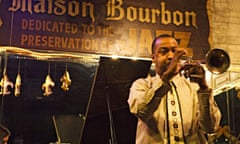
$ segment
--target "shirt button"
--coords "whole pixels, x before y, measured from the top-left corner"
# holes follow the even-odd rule
[[[175,105],[175,101],[173,99],[171,102],[172,105]]]
[[[173,126],[174,128],[178,128],[178,124],[176,123],[174,123]]]
[[[173,116],[176,116],[177,114],[176,110],[175,112],[174,110],[172,113]]]
[[[180,137],[176,136],[174,136],[174,140],[178,142],[180,141]]]

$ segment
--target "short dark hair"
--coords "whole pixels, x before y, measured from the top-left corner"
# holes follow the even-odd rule
[[[170,38],[168,37],[175,38],[171,35],[167,34],[162,34],[154,38],[154,40],[152,42],[152,54],[154,54],[155,50],[155,45],[156,41],[160,38]]]

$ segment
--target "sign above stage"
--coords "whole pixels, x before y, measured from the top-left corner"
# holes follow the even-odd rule
[[[209,49],[208,37],[209,31],[208,17],[206,7],[206,0],[184,1],[186,0],[153,0],[149,1],[133,0],[100,0],[96,1],[70,0],[2,0],[0,6],[0,46],[13,46],[26,49],[51,50],[100,54],[141,57],[151,57],[151,42],[155,36],[164,33],[173,34],[178,39],[181,47],[188,48],[190,52],[193,52],[195,58],[203,58]]]

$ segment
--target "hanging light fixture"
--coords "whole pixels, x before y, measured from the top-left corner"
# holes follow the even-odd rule
[[[52,94],[52,92],[53,94],[52,89],[55,85],[55,84],[50,75],[50,65],[49,63],[48,72],[48,73],[45,79],[45,81],[42,85],[42,90],[44,90],[43,96],[44,94],[44,96],[48,96]]]
[[[0,88],[1,86],[0,94],[3,96],[11,94],[11,90],[10,92],[9,88],[13,88],[14,86],[13,84],[9,79],[7,75],[7,64],[8,60],[7,57],[7,53],[5,54],[4,63],[3,76],[0,82]]]
[[[20,60],[19,58],[18,69],[18,73],[16,77],[15,85],[14,96],[17,96],[15,97],[20,96],[21,92],[21,81],[20,68]]]
[[[61,89],[65,90],[63,91],[68,91],[69,89],[70,84],[71,86],[71,80],[70,75],[67,68],[67,62],[66,64],[66,68],[65,72],[61,78],[60,79],[60,80],[62,84],[61,85]]]
[[[14,87],[13,83],[10,81],[5,71],[3,75],[3,76],[0,82],[1,89],[0,94],[4,96],[7,95],[8,95],[12,92],[11,91],[10,92],[8,88],[10,88],[8,87],[13,88]]]

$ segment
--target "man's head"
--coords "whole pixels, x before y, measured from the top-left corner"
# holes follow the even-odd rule
[[[187,52],[185,49],[181,48],[178,47],[178,43],[176,39],[172,36],[170,35],[164,34],[155,38],[152,43],[152,59],[154,64],[155,62],[155,71],[161,76],[164,72],[168,70],[168,68],[171,72],[172,73],[178,73],[179,69],[178,64],[179,66],[179,60],[181,56],[187,53]],[[169,69],[169,68],[170,63],[171,64],[171,68]]]
[[[156,72],[161,75],[166,71],[174,56],[176,49],[177,51],[178,45],[178,44],[175,38],[174,38],[170,35],[164,34],[155,38],[152,43],[152,57],[153,63],[155,63]]]

